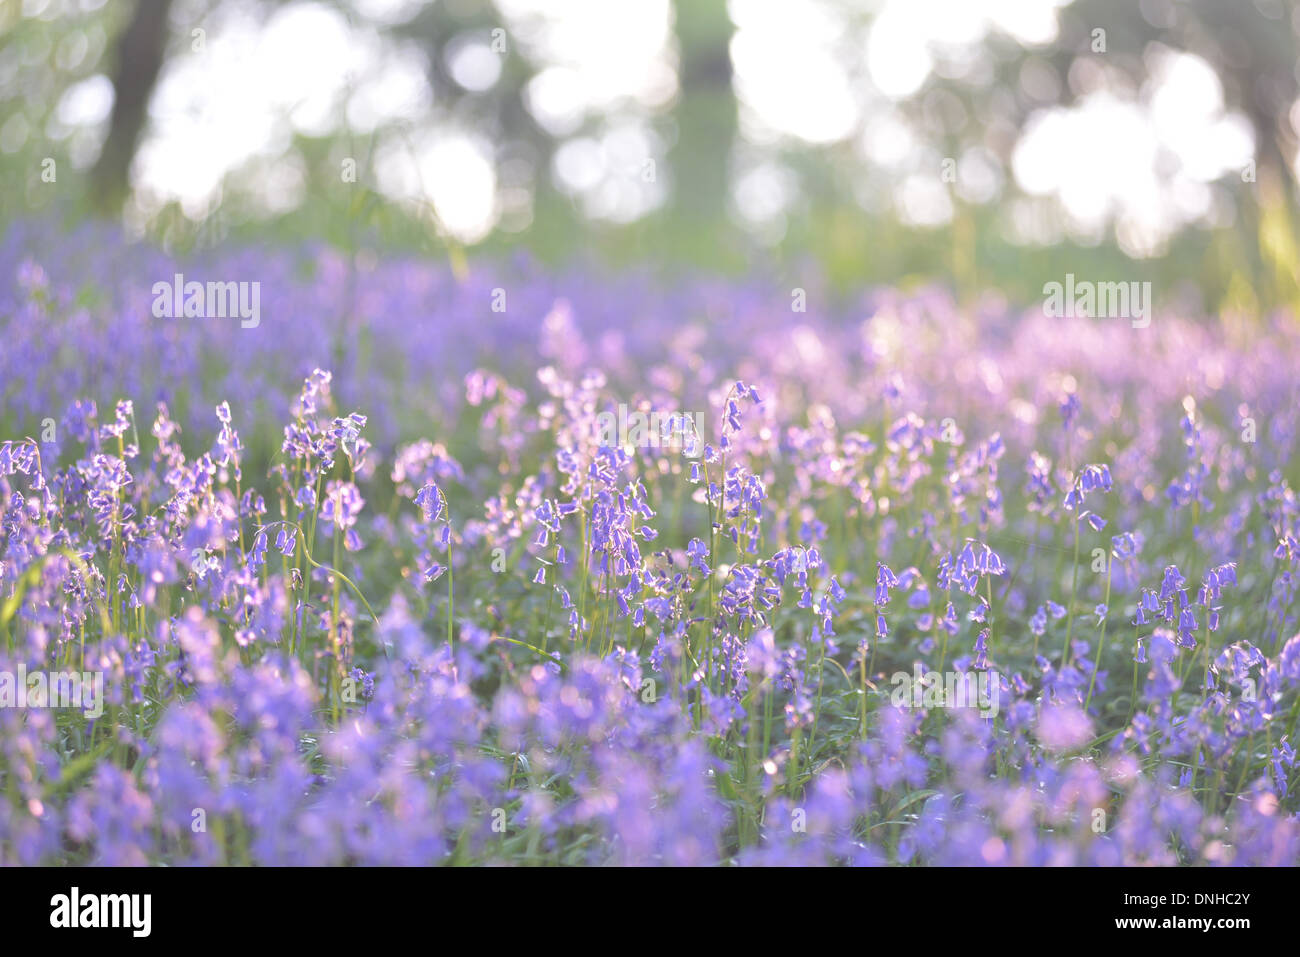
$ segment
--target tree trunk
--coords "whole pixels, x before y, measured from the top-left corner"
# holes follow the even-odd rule
[[[118,213],[126,198],[129,187],[129,170],[146,117],[149,101],[164,60],[171,0],[138,0],[130,20],[118,40],[112,80],[115,94],[108,135],[91,176],[94,187],[94,200],[104,213]]]
[[[729,44],[734,31],[724,0],[674,0],[675,29],[680,51],[679,102],[675,111],[677,138],[668,157],[674,179],[670,214],[682,221],[716,225],[725,217],[729,185],[729,159],[737,127],[737,110],[733,90]]]

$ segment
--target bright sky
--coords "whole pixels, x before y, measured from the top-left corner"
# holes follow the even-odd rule
[[[848,144],[867,168],[858,199],[868,206],[891,205],[906,222],[940,224],[952,216],[952,189],[969,202],[993,202],[1011,175],[1031,198],[1008,204],[1010,233],[1030,242],[1058,239],[1036,203],[1059,200],[1072,233],[1097,238],[1113,225],[1123,246],[1135,255],[1152,254],[1178,225],[1222,216],[1213,181],[1248,164],[1254,148],[1249,123],[1225,111],[1220,79],[1200,58],[1161,50],[1150,53],[1151,82],[1126,98],[1100,87],[1070,109],[1048,108],[1033,115],[1022,131],[1007,172],[981,147],[957,157],[957,182],[948,185],[938,175],[943,160],[896,107],[936,69],[977,77],[991,69],[979,41],[996,31],[1032,47],[1053,42],[1059,0],[729,0],[736,31],[731,49],[743,136],[734,156],[733,206],[762,235],[780,238],[786,213],[799,197],[798,180],[780,159],[783,147]],[[184,45],[170,58],[150,107],[151,122],[134,170],[141,215],[174,198],[196,219],[216,204],[224,175],[252,163],[259,174],[236,178],[272,209],[291,207],[303,200],[303,173],[287,150],[291,130],[316,135],[351,128],[361,163],[368,134],[377,130],[373,178],[380,191],[405,201],[431,203],[444,227],[463,242],[479,241],[495,227],[522,228],[530,219],[528,171],[494,153],[493,144],[449,119],[427,81],[427,50],[385,39],[374,24],[408,20],[420,5],[412,0],[350,0],[350,11],[303,0],[264,10],[241,0],[228,0],[197,21],[182,2],[172,22]],[[671,108],[678,86],[669,0],[496,0],[506,34],[463,34],[448,50],[446,68],[466,90],[488,90],[501,75],[496,43],[518,44],[541,69],[525,90],[525,104],[541,125],[561,141],[549,174],[591,217],[629,222],[664,202],[664,177],[643,174],[664,162],[666,148],[655,121]],[[55,118],[65,128],[103,127],[112,102],[112,85],[96,75],[67,91]],[[1027,68],[1026,88],[1057,81]],[[185,38],[179,23],[202,23],[203,36]]]

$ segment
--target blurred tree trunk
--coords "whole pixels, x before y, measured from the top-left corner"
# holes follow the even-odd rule
[[[91,175],[94,190],[93,199],[104,213],[117,213],[126,199],[129,187],[129,169],[145,122],[149,101],[164,60],[168,29],[168,17],[172,0],[137,0],[130,19],[118,40],[112,81],[115,95],[107,138]]]
[[[734,29],[726,8],[726,0],[673,0],[676,36],[680,51],[679,102],[675,111],[677,138],[668,156],[674,180],[669,215],[682,222],[707,224],[716,227],[726,215],[729,188],[729,159],[737,128],[737,109],[733,89],[729,45]]]

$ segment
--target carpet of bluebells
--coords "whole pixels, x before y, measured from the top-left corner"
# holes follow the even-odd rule
[[[437,261],[304,249],[227,249],[175,258],[104,228],[22,223],[0,238],[0,670],[102,672],[104,714],[64,708],[0,707],[0,864],[824,864],[1300,864],[1300,773],[1293,748],[1300,705],[1300,504],[1300,327],[1293,318],[1156,315],[1147,329],[1110,319],[1051,319],[988,296],[961,309],[943,291],[877,289],[839,297],[808,282],[806,312],[780,283],[546,269],[523,259],[475,264],[460,276]],[[186,277],[261,282],[261,322],[153,317],[151,286]],[[599,416],[619,408],[692,413],[706,447],[607,440]],[[989,674],[997,709],[898,701],[894,674]]]

